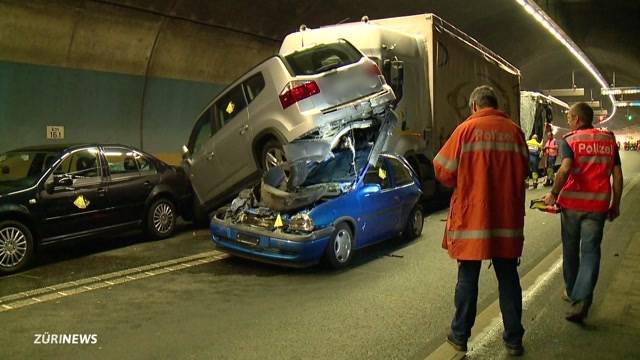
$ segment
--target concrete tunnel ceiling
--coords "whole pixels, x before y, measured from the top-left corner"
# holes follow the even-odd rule
[[[275,0],[260,2],[243,0],[237,1],[169,0],[106,0],[101,2],[142,10],[255,35],[277,41],[296,29],[303,23],[312,28],[347,21],[357,21],[364,15],[377,18],[432,12],[452,23],[507,59],[522,70],[522,88],[529,90],[570,87],[572,83],[572,71],[575,71],[575,85],[584,87],[589,101],[591,89],[595,100],[601,100],[604,107],[610,107],[610,102],[600,95],[600,87],[580,64],[550,35],[513,0],[492,0],[478,1],[456,0],[399,0],[395,1],[369,0],[342,1],[335,0],[309,1]],[[613,81],[612,73],[616,73],[616,86],[640,86],[640,43],[637,39],[637,21],[640,17],[640,2],[620,0],[536,0],[538,4],[554,19],[586,54],[609,83]],[[618,115],[607,125],[612,128],[629,127],[625,109],[619,109]],[[634,119],[640,117],[640,110],[633,109]],[[578,99],[564,99],[571,103]]]

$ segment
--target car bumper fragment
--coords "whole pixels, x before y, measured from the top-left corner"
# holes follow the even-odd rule
[[[298,267],[316,264],[322,256],[334,230],[332,226],[314,231],[308,234],[289,234],[280,231],[276,232],[240,224],[233,224],[214,217],[211,222],[212,241],[222,250],[232,254],[249,258],[256,260]]]

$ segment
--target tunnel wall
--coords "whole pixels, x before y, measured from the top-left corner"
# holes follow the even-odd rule
[[[275,53],[279,45],[277,41],[182,19],[94,1],[1,1],[0,6],[0,66],[0,152],[21,146],[58,142],[70,143],[85,142],[112,142],[133,145],[155,154],[171,163],[178,163],[180,146],[185,143],[198,113],[226,85],[257,63]],[[46,125],[64,126],[65,140],[46,140]]]

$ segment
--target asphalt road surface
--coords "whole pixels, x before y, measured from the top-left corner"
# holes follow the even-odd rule
[[[453,294],[456,278],[456,264],[441,247],[446,208],[427,213],[422,237],[411,242],[389,241],[361,251],[350,268],[337,272],[320,268],[290,269],[227,256],[215,250],[206,231],[183,224],[178,236],[160,241],[147,241],[137,232],[117,237],[86,240],[49,248],[28,271],[0,278],[0,359],[28,358],[155,359],[166,358],[217,359],[424,359],[442,345],[453,313]],[[519,270],[525,276],[560,245],[559,216],[527,209],[524,252]],[[497,285],[494,273],[485,261],[480,280],[479,313],[497,300]],[[607,228],[631,223],[640,210],[638,185],[624,195],[621,220],[607,224]],[[545,305],[560,284],[557,276],[550,281],[551,289],[529,298],[525,311],[525,327]],[[640,175],[640,153],[622,152],[625,186],[635,185]],[[90,344],[61,344],[63,336],[94,335]],[[483,358],[496,351],[500,332],[474,357]],[[541,197],[547,188],[527,191],[527,200]]]

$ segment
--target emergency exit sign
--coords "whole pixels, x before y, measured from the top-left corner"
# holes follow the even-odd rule
[[[64,139],[64,126],[47,126],[46,129],[46,135],[47,139],[57,140],[60,139]]]

